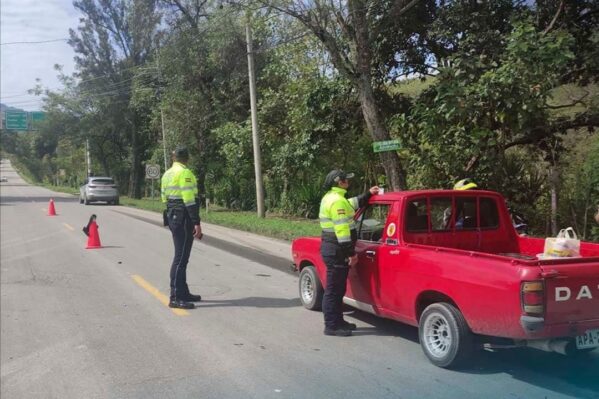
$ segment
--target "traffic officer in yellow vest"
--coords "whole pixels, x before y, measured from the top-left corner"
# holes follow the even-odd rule
[[[324,334],[332,336],[350,336],[356,325],[343,320],[342,301],[346,291],[346,282],[350,266],[356,265],[358,260],[354,250],[357,234],[354,219],[355,210],[367,204],[369,197],[379,193],[378,186],[371,187],[368,192],[349,199],[345,198],[350,179],[354,177],[354,173],[348,173],[337,169],[331,171],[325,178],[324,188],[328,191],[322,199],[319,212],[320,224],[322,229],[321,244],[321,254],[327,269],[326,286],[322,306],[325,324]]]
[[[186,167],[189,157],[187,148],[179,145],[173,153],[173,166],[163,174],[161,182],[161,200],[167,206],[165,221],[168,225],[172,233],[175,251],[170,273],[170,297],[169,308],[191,309],[195,307],[194,302],[201,301],[201,296],[191,294],[186,281],[186,270],[194,238],[202,239],[202,231],[200,223],[198,190],[196,178],[190,169]]]

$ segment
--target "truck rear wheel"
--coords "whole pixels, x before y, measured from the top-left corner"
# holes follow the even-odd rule
[[[448,303],[441,302],[432,304],[427,307],[422,314],[419,323],[419,337],[421,346],[425,354],[432,363],[439,367],[446,368],[458,366],[463,363],[471,356],[473,348],[473,343],[472,334],[461,312],[454,306]]]
[[[299,289],[300,299],[304,307],[310,310],[321,310],[322,306],[322,301],[324,293],[324,290],[317,274],[313,266],[306,266],[301,271],[299,277]]]

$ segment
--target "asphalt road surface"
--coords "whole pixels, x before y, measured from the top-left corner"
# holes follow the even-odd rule
[[[599,398],[599,350],[579,360],[533,350],[513,350],[480,353],[466,370],[443,370],[430,364],[419,347],[416,328],[348,309],[347,318],[359,326],[352,338],[324,337],[322,314],[303,309],[298,298],[298,277],[282,267],[284,258],[239,245],[234,229],[216,238],[206,226],[206,240],[194,243],[187,279],[193,293],[200,293],[204,299],[195,310],[175,312],[164,304],[169,285],[168,274],[173,249],[169,230],[158,225],[159,214],[129,213],[125,207],[101,205],[83,206],[73,197],[25,184],[6,161],[2,161],[0,173],[9,179],[0,184],[1,252],[1,340],[0,345],[1,397],[5,399],[32,398],[341,398]],[[92,212],[97,215],[103,249],[85,250],[86,239],[81,230]],[[48,198],[54,198],[58,216],[47,216]]]

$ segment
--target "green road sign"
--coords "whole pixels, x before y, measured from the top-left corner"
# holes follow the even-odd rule
[[[35,112],[31,112],[32,121],[35,122],[43,121],[45,118],[45,112],[33,111]]]
[[[396,139],[397,140],[393,140],[383,141],[373,142],[373,149],[375,153],[389,151],[397,150],[400,149],[400,141]]]
[[[35,111],[30,113],[31,115],[31,121],[32,129],[36,130],[39,126],[40,122],[44,121],[46,116],[47,115],[43,112]]]
[[[28,117],[27,112],[6,111],[5,113],[6,129],[9,130],[23,130],[23,131],[28,129]]]

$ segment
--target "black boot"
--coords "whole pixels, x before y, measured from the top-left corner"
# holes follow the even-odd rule
[[[172,300],[168,303],[170,308],[189,309],[193,309],[196,307],[193,303],[182,300],[174,299],[176,300]]]
[[[194,295],[190,293],[188,295],[184,297],[184,300],[190,302],[198,302],[202,300],[202,297],[199,295]]]
[[[344,320],[343,320],[341,324],[341,327],[345,329],[352,330],[350,331],[356,330],[357,327],[356,324],[348,322]]]
[[[337,336],[341,337],[350,336],[352,335],[352,331],[344,327],[342,327],[335,329],[331,329],[325,328],[324,333],[325,335],[332,336]]]

